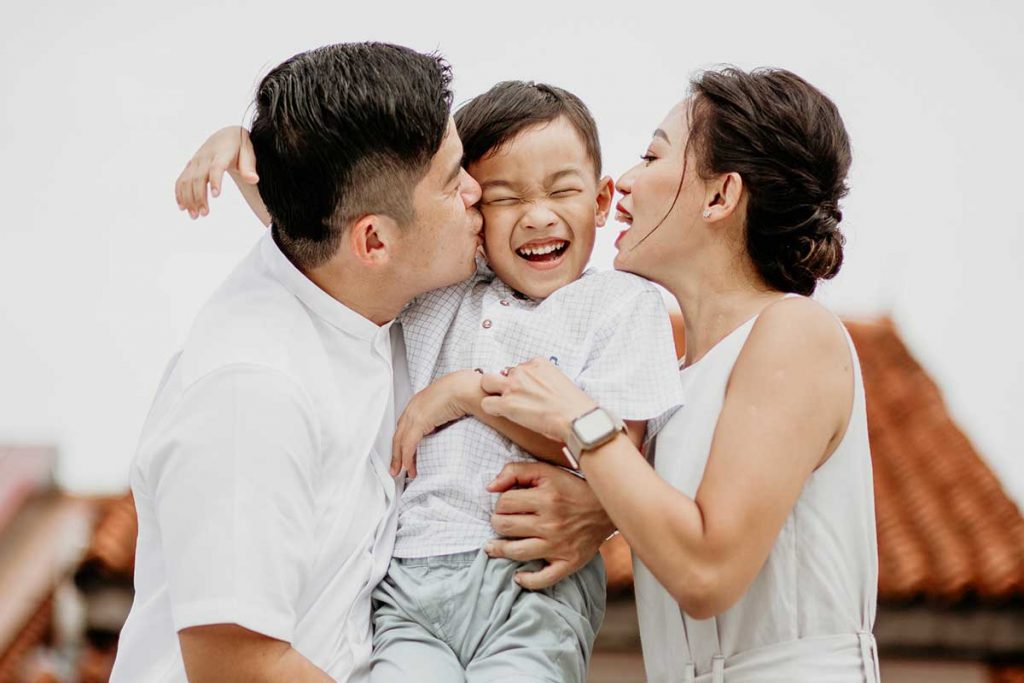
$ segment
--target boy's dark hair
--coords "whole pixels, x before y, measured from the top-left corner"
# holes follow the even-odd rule
[[[833,278],[842,266],[844,238],[839,228],[842,217],[839,202],[847,193],[846,177],[851,164],[851,146],[844,123],[834,103],[822,92],[797,75],[782,69],[760,69],[749,72],[730,67],[703,71],[691,81],[692,104],[689,142],[695,153],[698,170],[703,177],[732,172],[739,173],[748,194],[745,237],[748,254],[766,283],[778,291],[812,295],[819,280]]]
[[[259,84],[251,135],[256,158],[260,193],[272,218],[274,238],[284,253],[301,268],[321,265],[336,252],[341,234],[351,221],[370,213],[385,214],[404,225],[413,220],[412,194],[444,139],[451,107],[451,67],[439,56],[422,54],[403,47],[380,43],[347,43],[322,47],[294,56],[273,69]]]
[[[455,113],[456,126],[464,147],[463,167],[465,167],[499,149],[525,129],[540,124],[547,123],[564,116],[577,131],[585,144],[588,156],[594,164],[595,177],[600,175],[602,163],[597,127],[589,110],[577,96],[563,89],[548,84],[519,81],[503,81],[466,103]]]

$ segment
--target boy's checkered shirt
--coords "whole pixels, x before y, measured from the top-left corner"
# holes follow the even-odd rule
[[[617,271],[590,271],[538,303],[514,291],[483,266],[471,280],[424,294],[404,310],[399,319],[405,337],[411,386],[417,393],[441,376],[463,369],[480,369],[491,374],[538,356],[549,358],[599,404],[626,420],[650,420],[664,416],[683,403],[670,321],[660,292],[643,278]],[[420,557],[450,554],[477,549],[496,535],[489,522],[496,496],[484,488],[509,461],[531,460],[530,456],[502,435],[473,418],[459,420],[422,440],[417,453],[417,478],[408,481],[400,502],[395,557]]]

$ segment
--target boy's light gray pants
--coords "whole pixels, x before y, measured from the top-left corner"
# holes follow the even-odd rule
[[[392,560],[389,572],[373,593],[374,627],[371,680],[375,683],[417,683],[545,681],[568,683],[585,681],[592,645],[604,617],[606,578],[600,555],[573,575],[546,590],[530,591],[519,587],[512,578],[516,572],[538,570],[543,563],[490,559],[482,550],[443,556]]]

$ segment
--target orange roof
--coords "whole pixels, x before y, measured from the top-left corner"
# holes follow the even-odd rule
[[[971,595],[988,600],[1024,596],[1024,517],[947,412],[939,390],[899,338],[891,321],[846,322],[859,354],[864,377],[874,472],[879,557],[879,599],[896,603],[925,596],[951,603]],[[609,567],[609,585],[612,590],[627,590],[633,581],[626,543],[617,536],[602,549]],[[674,316],[673,323],[681,331],[681,321]]]

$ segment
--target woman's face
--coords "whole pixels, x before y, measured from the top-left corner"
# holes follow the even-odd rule
[[[657,128],[640,162],[621,176],[615,186],[623,197],[616,207],[616,219],[629,227],[619,235],[616,245],[618,252],[614,262],[615,268],[637,274],[660,283],[664,274],[672,271],[694,242],[694,227],[700,223],[706,186],[699,176],[692,153],[686,158],[688,131],[687,125],[690,102],[685,100],[673,108]]]

